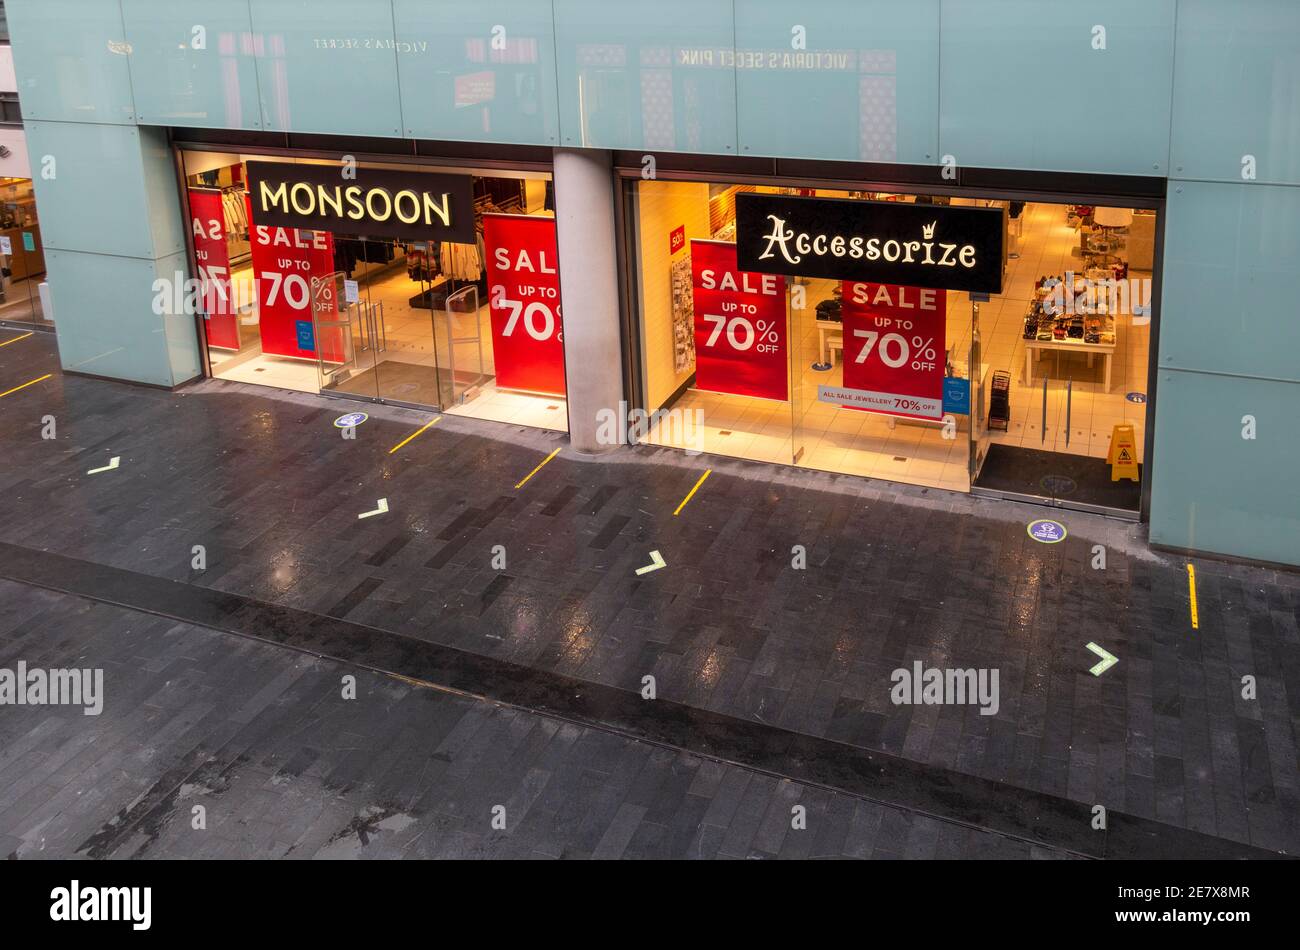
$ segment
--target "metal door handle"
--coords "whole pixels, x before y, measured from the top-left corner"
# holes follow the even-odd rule
[[[1047,412],[1048,388],[1048,377],[1045,373],[1043,381],[1042,425],[1042,431],[1040,440],[1040,444],[1045,444],[1046,434]]]

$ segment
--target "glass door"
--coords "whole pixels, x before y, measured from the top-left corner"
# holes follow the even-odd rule
[[[434,338],[441,358],[440,375],[442,405],[450,407],[461,406],[477,397],[490,377],[486,367],[484,340],[487,333],[486,308],[481,306],[478,285],[469,284],[445,296],[444,306],[432,315]]]
[[[790,356],[789,397],[791,416],[791,439],[787,452],[793,464],[800,465],[820,460],[823,430],[816,425],[819,411],[833,413],[835,408],[828,404],[818,407],[819,385],[830,383],[829,372],[828,340],[839,343],[838,322],[832,324],[827,317],[825,304],[819,317],[817,308],[823,293],[830,294],[831,282],[823,282],[826,287],[818,287],[806,277],[787,278],[787,342]]]
[[[386,401],[422,407],[446,406],[440,380],[439,349],[434,331],[434,321],[442,303],[438,282],[432,276],[429,256],[439,246],[432,242],[365,242],[366,265],[365,296],[368,301],[375,359],[375,384],[378,397]]]
[[[322,391],[421,407],[443,406],[433,320],[443,303],[427,266],[426,246],[336,237],[341,270],[332,275],[333,294],[326,293],[316,308],[318,335],[323,342],[317,351]]]
[[[335,271],[326,278],[311,278],[311,299],[314,339],[320,389],[322,393],[373,398],[375,394],[371,383],[374,367],[374,352],[371,346],[372,333],[367,303],[361,300],[354,282],[349,281],[344,271]]]

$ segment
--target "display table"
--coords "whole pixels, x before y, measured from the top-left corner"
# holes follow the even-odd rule
[[[833,367],[834,363],[828,359],[828,335],[834,333],[841,334],[841,343],[839,349],[842,349],[842,338],[843,326],[841,321],[823,320],[819,319],[815,321],[818,330],[819,346],[819,363],[824,366],[829,364]]]
[[[1025,371],[1025,386],[1032,384],[1034,363],[1044,350],[1075,353],[1084,352],[1088,358],[1087,366],[1092,367],[1094,356],[1101,355],[1104,360],[1104,371],[1103,392],[1109,392],[1111,387],[1111,375],[1112,359],[1117,343],[1088,343],[1080,339],[1067,338],[1050,340],[1024,340],[1026,358]]]

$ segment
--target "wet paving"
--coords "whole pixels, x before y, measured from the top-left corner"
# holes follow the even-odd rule
[[[1079,855],[1216,854],[1235,847],[1295,853],[1300,843],[1295,722],[1300,701],[1300,576],[1197,558],[1197,626],[1192,628],[1185,559],[1148,550],[1139,527],[1076,513],[1057,514],[1071,530],[1065,543],[1038,545],[1024,527],[1045,510],[878,482],[655,450],[625,449],[596,462],[562,451],[519,489],[514,486],[564,440],[548,433],[449,417],[393,453],[430,415],[379,406],[349,441],[331,423],[355,405],[211,381],[172,393],[58,374],[51,339],[38,337],[0,349],[0,391],[50,371],[52,378],[0,401],[5,518],[0,527],[0,575],[107,603],[275,642],[255,648],[304,664],[282,646],[418,678],[515,705],[493,714],[570,725],[627,748],[668,749],[674,756],[810,789],[941,826],[993,829],[978,840]],[[890,672],[914,664],[1000,671],[1000,708],[987,717],[974,705],[894,705]],[[415,834],[429,820],[384,797],[350,799],[356,839]],[[249,643],[205,628],[214,676]],[[1109,843],[1080,832],[1097,803],[1120,818]],[[158,754],[155,782],[193,764],[182,752]],[[1092,641],[1120,658],[1103,676],[1090,675]],[[293,715],[284,709],[270,732],[292,745]],[[672,514],[707,467],[714,472],[678,516]],[[137,641],[135,662],[148,667],[150,638]],[[793,546],[807,548],[807,569],[791,568]],[[657,700],[641,700],[644,677],[653,675]],[[40,438],[47,414],[56,418],[57,439]],[[573,854],[596,853],[586,837],[569,843]],[[667,567],[637,576],[659,550]],[[1257,696],[1243,697],[1242,676],[1255,676]],[[890,780],[864,781],[874,760]],[[205,569],[192,568],[194,545],[204,546]],[[26,840],[21,822],[0,832]],[[87,476],[117,456],[119,468]],[[384,498],[390,510],[362,520]]]
[[[70,707],[15,707],[0,718],[0,854],[9,858],[764,858],[1056,858],[1061,852],[592,728],[433,689],[341,664],[111,606],[0,581],[0,664],[12,668],[20,657],[43,666],[100,666],[110,687],[102,714],[91,718]],[[355,699],[344,699],[344,676],[356,677]]]

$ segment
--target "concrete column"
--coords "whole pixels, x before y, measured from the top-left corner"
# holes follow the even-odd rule
[[[597,435],[602,410],[619,411],[623,399],[622,364],[614,203],[616,198],[611,152],[587,149],[556,149],[554,155],[554,179],[566,370],[567,398],[571,447],[588,455],[608,451],[616,446],[598,444]]]
[[[182,308],[159,303],[157,287],[183,285],[188,275],[184,227],[170,147],[163,129],[103,123],[33,121],[27,123],[28,149],[37,174],[34,180],[61,364],[64,370],[170,388],[200,375],[199,348],[194,317]],[[175,296],[168,291],[161,299],[171,301]]]

